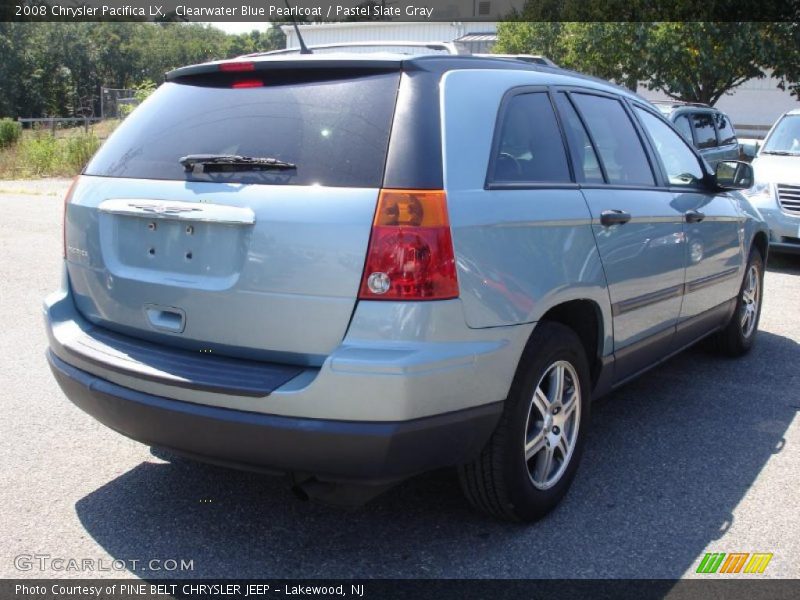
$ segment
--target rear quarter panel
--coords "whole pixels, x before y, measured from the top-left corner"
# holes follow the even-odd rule
[[[571,300],[589,299],[599,307],[603,320],[603,355],[612,350],[611,312],[605,277],[591,227],[591,214],[579,189],[540,188],[520,190],[484,190],[498,110],[505,92],[518,86],[577,85],[582,83],[566,76],[529,72],[469,70],[448,72],[443,78],[441,99],[444,152],[444,178],[456,256],[460,289],[467,322],[470,327],[481,328],[536,322],[552,307]]]

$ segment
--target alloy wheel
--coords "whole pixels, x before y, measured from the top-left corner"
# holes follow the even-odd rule
[[[758,268],[755,265],[751,265],[748,270],[742,293],[742,302],[740,312],[740,323],[743,335],[746,339],[751,336],[755,328],[757,318],[760,296],[760,284]]]
[[[538,383],[531,400],[526,423],[524,448],[526,465],[531,482],[538,489],[548,489],[557,483],[563,475],[573,454],[577,442],[581,411],[581,394],[579,378],[575,369],[569,362],[561,360],[554,363],[547,369]]]

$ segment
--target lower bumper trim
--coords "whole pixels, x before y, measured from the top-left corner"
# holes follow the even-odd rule
[[[284,473],[310,474],[323,482],[381,484],[400,480],[419,472],[460,464],[477,456],[494,429],[502,411],[502,401],[464,410],[404,422],[371,422],[312,419],[262,414],[196,404],[156,396],[125,388],[75,368],[48,351],[48,359],[56,380],[73,403],[105,425],[130,438],[148,445],[170,449],[223,465]]]

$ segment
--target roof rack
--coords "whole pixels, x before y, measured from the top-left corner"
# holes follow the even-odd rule
[[[494,58],[512,60],[518,60],[524,62],[559,68],[558,65],[548,58],[540,55],[520,54],[503,54],[481,53],[473,53],[472,56],[488,58]]]
[[[388,47],[395,48],[400,47],[417,48],[437,51],[452,55],[469,54],[468,52],[461,51],[453,42],[428,42],[406,41],[387,40],[385,41],[373,41],[345,42],[311,45],[307,46],[312,52],[316,50],[334,50],[352,48],[373,48]],[[280,55],[299,54],[301,50],[298,46],[274,51],[253,53],[242,56],[242,58],[247,57],[270,56]]]
[[[342,50],[350,48],[411,48],[436,51],[450,55],[458,55],[513,60],[559,68],[554,62],[545,56],[526,54],[506,54],[472,53],[457,42],[431,42],[384,40],[370,41],[344,42],[312,45],[307,46],[312,52],[316,50]],[[299,54],[303,50],[299,47],[293,47],[284,49],[247,54],[239,58],[250,58],[254,57]]]

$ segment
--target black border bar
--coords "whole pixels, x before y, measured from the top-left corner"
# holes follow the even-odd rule
[[[685,22],[800,22],[800,0],[653,0],[508,0],[485,3],[474,0],[393,0],[389,3],[378,0],[290,0],[288,9],[282,0],[0,0],[0,21],[185,21],[189,22],[244,21],[260,22],[273,21],[291,22],[294,17],[300,22],[391,21],[450,22],[459,21],[502,21],[513,20],[547,22],[571,21],[616,22],[649,22],[662,21]]]
[[[178,599],[211,600],[252,600],[318,598],[335,598],[375,600],[481,600],[485,599],[542,600],[604,599],[641,600],[668,598],[672,600],[718,599],[733,600],[793,600],[800,597],[800,580],[770,579],[748,576],[725,578],[715,575],[706,575],[699,579],[669,580],[660,579],[508,580],[403,579],[391,580],[284,580],[280,579],[248,580],[202,580],[76,579],[0,580],[0,596],[5,600],[159,600]],[[85,588],[85,593],[70,591]]]

